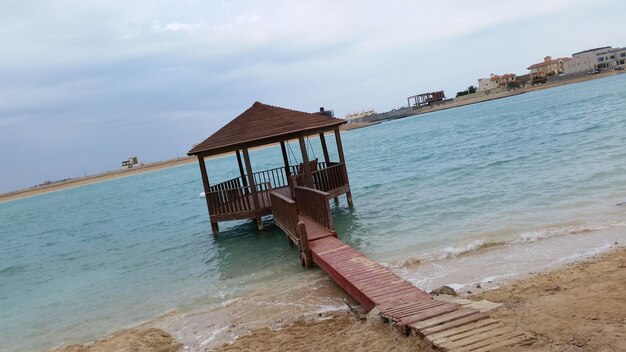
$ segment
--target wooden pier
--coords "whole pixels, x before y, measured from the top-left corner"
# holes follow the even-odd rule
[[[530,338],[524,333],[506,326],[489,317],[487,313],[455,303],[437,300],[386,268],[360,253],[337,238],[337,234],[332,225],[332,219],[328,205],[329,194],[321,191],[304,187],[295,187],[295,199],[290,199],[276,192],[271,192],[271,200],[274,211],[274,221],[287,235],[290,241],[298,245],[301,261],[304,266],[309,267],[316,265],[325,272],[347,293],[368,311],[376,309],[381,318],[408,333],[420,336],[437,348],[446,351],[490,351],[522,343]]]
[[[350,187],[339,129],[345,121],[333,118],[331,113],[321,108],[319,113],[307,113],[263,104],[256,102],[247,110],[187,153],[198,158],[213,235],[217,236],[219,221],[253,219],[261,230],[263,223],[260,217],[272,214],[275,222],[286,234],[289,242],[298,248],[300,261],[307,268],[316,265],[325,272],[367,311],[377,310],[380,317],[408,333],[419,335],[441,350],[458,351],[489,351],[527,341],[527,336],[523,333],[504,326],[481,311],[454,303],[440,301],[354,249],[337,238],[329,207],[329,199],[345,194],[351,207],[352,203]],[[205,161],[206,157],[235,151],[240,176],[210,186]],[[252,170],[248,149],[280,142],[283,166],[258,172]],[[312,135],[319,136],[324,159],[310,158],[305,139]],[[298,140],[302,162],[293,165],[286,151],[290,140]],[[326,132],[333,132],[339,160],[331,161],[325,139]]]

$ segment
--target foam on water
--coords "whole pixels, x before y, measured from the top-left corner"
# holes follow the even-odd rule
[[[618,242],[626,222],[623,206],[616,206],[626,200],[626,98],[626,74],[395,121],[342,134],[355,207],[348,210],[343,197],[338,206],[332,205],[334,225],[343,240],[372,258],[387,264],[424,289],[440,283],[466,285],[486,279],[524,274],[528,265],[587,255],[585,251],[601,251]],[[220,224],[221,236],[213,240],[197,164],[192,164],[56,192],[0,204],[0,349],[10,351],[42,350],[59,345],[90,340],[120,328],[165,315],[156,321],[188,344],[216,343],[221,337],[210,339],[214,330],[228,325],[228,319],[220,313],[243,306],[274,312],[258,318],[237,310],[236,317],[260,321],[280,316],[280,310],[312,312],[337,305],[340,294],[318,270],[303,271],[280,229],[258,233],[251,221]],[[239,175],[234,155],[207,161],[210,180],[216,183]],[[250,152],[255,171],[283,166],[280,149],[274,147]],[[328,140],[332,160],[337,160],[334,140]],[[317,155],[323,155],[318,140],[310,140]],[[315,287],[325,293],[300,296]],[[219,321],[224,324],[207,329],[207,321]],[[197,341],[193,331],[205,330]],[[217,334],[235,336],[228,329]]]

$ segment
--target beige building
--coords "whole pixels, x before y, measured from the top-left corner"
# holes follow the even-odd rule
[[[516,75],[512,73],[500,75],[496,75],[492,73],[489,78],[482,78],[478,79],[478,87],[477,91],[485,91],[494,89],[505,86],[509,83],[516,81]]]
[[[597,56],[610,50],[611,50],[611,46],[605,46],[607,47],[594,48],[572,54],[572,61],[566,66],[565,71],[566,74],[572,74],[582,72],[591,72],[597,68]]]
[[[596,53],[596,68],[603,70],[612,69],[622,69],[626,67],[625,63],[626,61],[626,48],[609,48],[604,51]]]
[[[352,113],[345,116],[345,118],[348,122],[349,123],[360,120],[364,117],[376,114],[376,111],[372,108],[373,109],[366,110],[359,112]]]
[[[552,59],[551,56],[546,56],[543,62],[537,63],[530,66],[526,69],[530,70],[531,78],[533,81],[538,79],[545,78],[549,76],[559,75],[565,73],[565,63],[573,59],[569,58],[562,58]]]

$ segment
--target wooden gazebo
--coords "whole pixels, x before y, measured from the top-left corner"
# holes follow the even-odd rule
[[[346,194],[349,206],[353,205],[351,195],[339,128],[346,121],[332,117],[323,107],[317,113],[308,113],[255,102],[252,106],[208,138],[190,150],[187,154],[197,156],[199,163],[212,230],[215,236],[219,232],[218,222],[241,219],[254,219],[259,229],[263,226],[261,216],[272,214],[271,192],[293,199],[293,187],[300,186],[310,188],[325,192],[329,198],[335,198],[342,194]],[[212,185],[210,184],[204,158],[235,151],[240,176]],[[248,149],[280,142],[284,166],[273,169],[253,172]],[[305,137],[319,135],[324,157],[323,161],[311,160],[307,152]],[[302,163],[298,165],[290,165],[285,142],[298,139],[301,153]],[[330,161],[324,133],[334,131],[339,161]]]

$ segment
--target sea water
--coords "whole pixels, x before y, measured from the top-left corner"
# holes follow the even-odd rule
[[[626,201],[626,74],[428,114],[341,133],[355,206],[349,209],[343,196],[338,204],[331,203],[335,226],[341,239],[420,285],[428,285],[421,278],[448,266],[480,268],[481,262],[467,263],[473,251],[500,251],[524,264],[525,253],[536,253],[556,239],[587,239],[584,245],[606,248],[590,234],[609,230],[618,239],[626,228],[626,206],[616,205]],[[304,271],[297,263],[297,254],[278,229],[259,232],[251,221],[220,223],[220,238],[213,239],[197,163],[6,202],[0,204],[0,349],[10,351],[39,350],[70,343],[83,342],[166,313],[192,312],[200,307],[223,306],[227,302],[300,283],[311,286],[324,277],[318,270]],[[238,175],[236,159],[230,156],[206,161],[210,180],[214,184]],[[272,147],[251,152],[253,168],[258,171],[283,165],[280,149]],[[311,156],[323,159],[318,139],[311,139],[307,144]],[[300,162],[298,145],[292,142],[287,149],[292,163]],[[332,160],[337,159],[334,138],[327,138]],[[208,342],[220,328],[209,332]],[[564,250],[559,255],[572,255]]]

